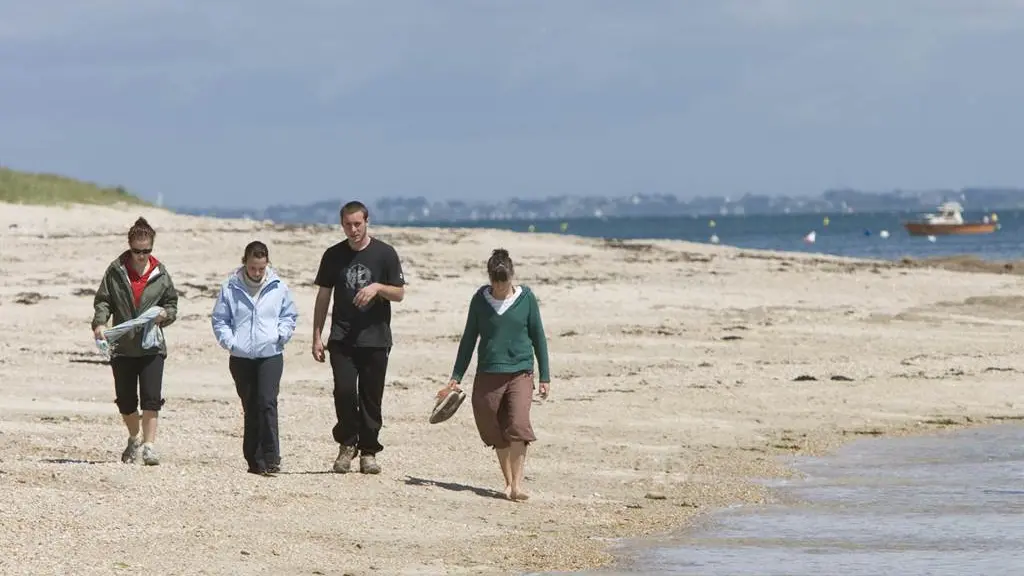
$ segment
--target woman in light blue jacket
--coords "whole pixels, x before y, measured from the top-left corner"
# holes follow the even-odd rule
[[[263,242],[255,241],[246,246],[241,266],[224,282],[212,313],[212,328],[219,345],[230,352],[229,368],[244,409],[244,427],[243,452],[250,473],[267,476],[280,471],[280,451],[277,404],[283,368],[283,352],[285,344],[291,339],[297,323],[298,313],[289,288],[269,265],[269,250]]]

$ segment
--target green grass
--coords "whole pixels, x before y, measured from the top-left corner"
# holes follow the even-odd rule
[[[0,167],[0,202],[8,203],[46,205],[73,204],[88,204],[109,205],[117,203],[124,203],[136,205],[150,205],[150,203],[128,192],[122,187],[102,187],[95,184],[53,174],[23,172]]]

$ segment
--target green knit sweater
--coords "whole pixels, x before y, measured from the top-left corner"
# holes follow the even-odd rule
[[[510,373],[526,370],[533,370],[535,352],[539,373],[539,381],[543,383],[550,382],[547,342],[536,297],[527,286],[520,286],[522,292],[512,305],[500,315],[486,299],[485,292],[489,290],[489,286],[483,286],[472,297],[452,376],[455,381],[461,381],[473,355],[473,350],[479,337],[477,352],[477,372],[498,373]]]

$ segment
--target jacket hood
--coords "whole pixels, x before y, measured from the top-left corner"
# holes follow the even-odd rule
[[[244,265],[238,267],[233,271],[228,280],[230,286],[231,285],[239,288],[244,291],[245,287],[240,275],[244,273],[245,267]],[[268,266],[265,271],[266,282],[265,282],[264,287],[276,282],[280,282],[280,278],[276,272],[272,267]]]

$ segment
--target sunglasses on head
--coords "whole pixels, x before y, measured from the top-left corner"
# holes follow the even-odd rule
[[[152,250],[152,248],[146,249],[138,249],[132,248],[130,249],[133,254],[140,255],[147,255],[151,254]]]

